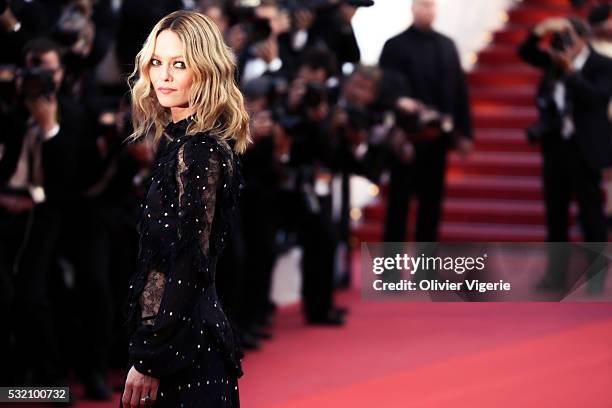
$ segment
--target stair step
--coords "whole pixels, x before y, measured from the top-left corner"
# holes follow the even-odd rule
[[[525,40],[528,34],[529,30],[522,26],[510,26],[494,33],[493,36],[492,42],[497,44],[517,47],[520,44]]]
[[[541,180],[537,177],[530,177],[479,175],[467,176],[454,174],[450,174],[447,179],[446,197],[451,198],[465,198],[515,200],[537,200],[541,201],[543,198]]]
[[[531,107],[535,105],[536,84],[532,84],[525,86],[506,86],[502,85],[498,86],[493,85],[487,86],[474,86],[470,87],[470,95],[472,103],[474,107],[485,106],[512,106]]]
[[[523,4],[527,4],[533,6],[538,6],[536,5],[545,6],[559,6],[563,7],[568,6],[569,2],[569,0],[523,0]]]
[[[504,200],[542,201],[543,199],[541,180],[540,176],[519,176],[497,175],[480,175],[467,174],[452,169],[448,171],[446,181],[446,190],[445,197],[450,198],[471,199]],[[381,197],[385,197],[388,192],[388,183],[380,185]]]
[[[473,111],[474,127],[484,129],[496,128],[505,129],[525,129],[531,127],[537,122],[538,118],[537,110],[534,108],[522,108],[496,107],[492,106],[484,107],[481,106]]]
[[[566,5],[547,5],[541,4],[525,5],[509,10],[508,15],[509,19],[507,20],[511,23],[531,25],[535,25],[543,21],[548,18],[558,16],[563,17],[574,14],[572,9],[569,5],[569,0]]]
[[[545,215],[544,208],[541,202],[535,201],[499,200],[463,199],[447,199],[444,205],[444,211],[443,222],[483,223],[506,224],[541,224],[545,223]]]
[[[522,61],[517,53],[517,48],[513,46],[492,44],[481,51],[478,56],[478,62],[484,64],[498,64],[498,65],[511,63],[515,64],[522,63]]]
[[[443,223],[450,222],[462,222],[494,224],[545,224],[545,211],[543,203],[539,201],[507,200],[494,200],[449,198],[445,200],[443,208]],[[369,222],[373,222],[384,223],[386,208],[386,203],[382,201],[365,208],[363,213],[364,221]],[[575,211],[572,211],[572,223],[574,220]]]
[[[474,69],[469,75],[468,80],[470,86],[489,86],[493,85],[497,86],[501,85],[512,86],[535,86],[539,81],[542,75],[541,72],[526,65],[517,64],[512,67],[492,67],[480,66]]]
[[[441,225],[440,230],[439,241],[444,242],[537,242],[546,240],[546,231],[544,225],[509,225],[487,224],[479,224],[446,222]],[[352,234],[354,238],[361,242],[381,242],[383,230],[381,224],[377,223],[366,223],[360,225],[354,226]],[[578,229],[574,227],[570,229],[570,236],[573,241],[577,241],[581,238]],[[409,237],[413,236],[409,230]]]
[[[474,151],[468,158],[464,158],[453,152],[449,154],[449,171],[460,174],[471,175],[478,175],[482,174],[506,176],[510,175],[517,176],[539,176],[541,173],[541,158],[538,153],[494,152],[484,152]]]
[[[493,152],[497,151],[506,152],[538,152],[540,148],[536,145],[531,145],[527,142],[524,130],[490,129],[482,129],[476,131],[474,139],[474,145],[475,151]]]

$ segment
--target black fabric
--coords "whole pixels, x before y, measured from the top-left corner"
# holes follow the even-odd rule
[[[83,110],[68,97],[57,95],[58,109],[58,120],[60,127],[59,133],[51,139],[43,142],[42,159],[43,186],[45,191],[46,201],[56,206],[68,203],[75,198],[78,166],[80,160],[78,155],[79,141],[87,130],[86,124],[83,120]],[[0,186],[5,188],[16,170],[22,148],[23,138],[27,130],[27,121],[30,113],[23,106],[17,106],[5,115],[0,116],[0,121],[3,125],[3,130],[0,134],[0,145],[4,145],[4,153],[0,162]]]
[[[456,47],[451,39],[435,31],[424,31],[412,26],[404,32],[388,40],[384,45],[379,62],[381,68],[401,75],[406,82],[408,95],[434,107],[443,113],[452,114],[456,129],[463,137],[472,137],[472,128],[468,97],[467,84]]]
[[[391,167],[391,173],[388,197],[387,215],[385,221],[384,242],[403,242],[407,240],[406,231],[410,201],[414,194],[418,197],[417,221],[414,238],[416,242],[438,242],[438,231],[444,193],[444,179],[446,168],[446,151],[441,140],[437,142],[417,145],[415,162],[410,164],[394,163]]]
[[[575,139],[560,142],[543,153],[543,182],[547,224],[547,242],[564,242],[569,241],[569,209],[572,196],[575,196],[579,210],[579,221],[584,234],[584,240],[588,242],[603,242],[607,241],[606,223],[602,203],[603,198],[600,190],[601,176],[600,172],[592,169],[582,156],[576,154],[578,147]]]
[[[217,295],[215,282],[216,264],[230,232],[232,215],[236,208],[238,195],[243,183],[238,159],[227,143],[208,133],[185,135],[191,118],[171,124],[166,129],[167,139],[160,145],[139,223],[140,245],[137,274],[131,280],[129,302],[132,331],[129,350],[129,366],[133,366],[140,372],[160,379],[160,393],[156,405],[165,407],[202,406],[200,401],[209,397],[210,406],[238,406],[237,378],[242,375],[241,362],[242,355],[232,326]]]

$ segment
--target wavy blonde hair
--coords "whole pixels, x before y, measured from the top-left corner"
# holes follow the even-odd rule
[[[196,12],[181,10],[165,16],[154,27],[136,57],[134,70],[128,78],[132,99],[132,121],[134,132],[129,136],[132,140],[153,133],[153,140],[156,145],[162,137],[164,129],[171,119],[170,109],[162,106],[158,101],[149,76],[150,61],[154,52],[155,42],[159,33],[167,29],[177,34],[184,46],[184,55],[187,66],[194,72],[194,80],[189,96],[189,106],[194,107],[193,118],[187,129],[187,135],[208,131],[221,139],[235,141],[234,150],[238,153],[243,153],[251,141],[249,130],[249,118],[244,105],[244,99],[236,83],[236,58],[231,49],[224,43],[223,38],[216,25],[208,17]]]

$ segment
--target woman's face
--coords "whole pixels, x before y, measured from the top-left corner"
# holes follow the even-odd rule
[[[189,107],[189,93],[193,81],[194,73],[192,69],[186,65],[186,60],[184,56],[184,46],[181,40],[176,33],[166,29],[158,34],[156,41],[153,55],[149,64],[149,76],[159,102],[163,107],[172,109],[172,115],[174,120],[178,111]]]

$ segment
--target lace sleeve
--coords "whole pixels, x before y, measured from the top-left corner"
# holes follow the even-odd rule
[[[224,173],[221,169],[227,165],[222,158],[217,144],[207,139],[194,138],[180,147],[177,153],[175,180],[178,207],[177,232],[176,240],[170,243],[172,250],[172,255],[165,273],[150,271],[141,299],[143,317],[153,316],[133,334],[130,355],[138,371],[158,378],[177,371],[194,361],[195,355],[198,351],[192,344],[194,336],[190,329],[199,296],[214,280],[214,270],[209,270],[210,251],[214,247],[217,206],[219,199],[218,194],[224,182]]]
[[[190,175],[186,161],[189,157],[186,158],[184,150],[185,146],[182,146],[178,153],[177,172],[177,182],[180,207],[183,212],[179,229],[179,239],[181,239],[180,235],[189,234],[189,230],[197,230],[198,241],[202,252],[205,256],[209,256],[210,241],[217,196],[216,191],[221,175],[219,154],[215,153],[210,155],[204,168],[202,174],[195,174],[194,188],[187,192],[185,188]],[[201,177],[206,178],[201,181]]]

